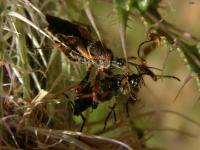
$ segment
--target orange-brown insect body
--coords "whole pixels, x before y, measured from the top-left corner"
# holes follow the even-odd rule
[[[97,41],[98,42],[93,42],[91,37],[90,35],[90,31],[82,26],[72,23],[66,20],[61,19],[50,15],[46,15],[46,18],[49,24],[48,29],[63,43],[59,46],[61,47],[57,46],[57,47],[61,49],[68,58],[73,61],[88,62],[86,63],[97,65],[99,69],[105,69],[109,68],[113,58],[113,54],[111,50],[105,48],[101,42]],[[62,44],[66,45],[66,47],[62,46]],[[55,44],[59,45],[60,44],[58,42]]]

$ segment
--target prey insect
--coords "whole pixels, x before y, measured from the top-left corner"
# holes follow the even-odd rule
[[[83,114],[84,111],[89,108],[96,109],[99,103],[111,100],[113,96],[117,96],[121,93],[128,95],[130,100],[133,102],[137,100],[136,95],[137,92],[142,83],[142,77],[136,74],[131,74],[133,75],[114,75],[110,77],[106,77],[102,79],[98,80],[92,85],[91,86],[90,82],[83,88],[79,89],[79,88],[76,89],[78,94],[76,100],[72,103],[74,115],[79,115],[82,117],[83,123],[82,123],[80,131],[83,129],[86,119]],[[114,113],[114,118],[116,118],[116,116],[114,110],[116,104],[114,104],[111,108],[111,110],[105,121],[104,126],[105,129],[108,119],[112,112]],[[129,91],[125,93],[124,92],[124,91]],[[77,86],[81,86],[83,85],[79,85]],[[93,100],[96,99],[95,101]]]
[[[93,85],[89,82],[85,85],[87,86],[82,87],[82,83],[79,84],[76,89],[77,93],[76,101],[72,102],[73,110],[74,115],[78,116],[80,115],[83,121],[80,131],[82,131],[85,124],[86,119],[83,114],[83,112],[89,108],[95,109],[97,108],[99,103],[103,103],[103,102],[111,100],[114,96],[118,96],[120,94],[124,95],[127,97],[126,106],[126,110],[128,115],[128,104],[131,103],[135,103],[137,100],[137,94],[139,90],[144,83],[143,76],[146,75],[150,75],[145,73],[141,74],[137,74],[131,73],[133,74],[127,74],[123,75],[119,74],[110,76],[107,76],[102,79],[97,79]],[[116,101],[112,107],[111,105],[111,110],[105,120],[104,125],[104,129],[106,128],[107,122],[111,114],[112,114],[113,112],[115,121],[116,121],[115,107],[117,102]],[[161,77],[167,78],[171,78],[175,79],[179,81],[178,77],[164,75]],[[158,78],[156,80],[160,78],[161,76],[159,75],[155,75],[154,73],[154,78]]]

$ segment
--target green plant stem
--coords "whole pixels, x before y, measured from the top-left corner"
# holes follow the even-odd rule
[[[178,51],[183,58],[184,62],[185,60],[192,72],[193,72],[198,75],[196,77],[198,87],[200,87],[200,75],[199,71],[200,65],[200,57],[199,50],[197,46],[200,42],[200,40],[194,36],[193,37],[190,33],[189,37],[183,34],[187,32],[181,30],[173,25],[162,19],[158,12],[154,9],[154,11],[152,8],[143,13],[141,13],[145,20],[146,21],[151,25],[156,25],[155,27],[158,33],[164,36],[171,45],[175,44],[177,48]]]
[[[199,56],[194,55],[188,48],[188,44],[187,44],[178,38],[177,38],[176,34],[175,34],[171,31],[169,29],[169,23],[168,23],[165,21],[160,22],[160,19],[159,19],[154,16],[149,12],[147,12],[143,15],[146,20],[147,20],[152,24],[157,24],[158,32],[165,36],[167,39],[169,43],[173,44],[175,43],[183,52],[184,53],[192,59],[196,65],[200,68],[200,58],[197,57]],[[193,38],[196,39],[198,38]]]

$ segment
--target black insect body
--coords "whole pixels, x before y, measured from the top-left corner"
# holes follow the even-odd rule
[[[99,86],[100,87],[93,91],[97,94],[96,95],[97,99],[101,99],[99,100],[102,101],[110,99],[114,96],[116,96],[120,93],[132,96],[134,95],[133,101],[134,100],[136,100],[136,96],[135,95],[138,90],[140,87],[143,81],[142,76],[135,74],[131,74],[133,75],[114,75],[111,77],[106,77],[105,79],[98,81],[97,82],[97,83]],[[124,91],[128,91],[128,93],[124,93]]]
[[[119,74],[110,76],[107,76],[102,79],[97,79],[93,85],[89,81],[85,86],[84,82],[81,82],[77,89],[77,97],[73,104],[74,115],[79,115],[83,118],[83,123],[81,127],[81,132],[82,130],[86,120],[82,113],[87,109],[89,108],[96,109],[99,103],[100,103],[111,100],[113,96],[117,96],[121,94],[128,96],[127,99],[126,104],[127,115],[128,113],[128,106],[129,102],[134,103],[137,101],[137,94],[139,90],[144,83],[143,77],[146,75],[152,77],[153,80],[156,81],[161,78],[171,78],[180,81],[178,77],[166,75],[158,75],[154,74],[150,69],[147,71],[143,71],[143,73],[141,74],[128,74],[124,75]],[[107,117],[105,121],[104,128],[106,125],[109,117],[112,112],[114,113],[114,117],[116,121],[116,118],[114,110],[114,109],[116,105],[116,102],[111,108],[111,110]],[[151,71],[150,73],[148,72]]]
[[[92,109],[96,109],[98,105],[98,103],[94,101],[90,98],[86,99],[79,99],[75,100],[74,104],[72,104],[74,112],[73,112],[75,116],[76,114],[76,116],[80,115],[83,121],[82,125],[81,126],[80,131],[82,131],[85,124],[86,119],[82,113],[82,112],[91,107]]]
[[[138,90],[142,83],[142,78],[141,76],[136,74],[131,74],[133,75],[114,75],[110,77],[106,77],[100,80],[97,80],[93,85],[92,87],[90,83],[89,83],[83,88],[76,88],[79,89],[76,94],[78,94],[76,100],[72,103],[74,115],[79,115],[83,118],[83,123],[81,127],[81,132],[83,128],[86,120],[83,114],[82,114],[85,110],[89,108],[96,109],[99,103],[100,103],[111,100],[113,96],[116,96],[123,92],[123,90],[130,91],[130,96],[129,100],[137,100],[136,98],[136,94]],[[114,104],[111,111],[112,112],[114,113],[114,117],[116,118],[114,110],[114,108],[116,104]],[[110,112],[105,122],[105,127],[107,122],[110,115]],[[77,87],[82,86],[81,84]],[[129,93],[124,93],[128,95]]]
[[[95,101],[94,102],[92,98],[92,94],[91,92],[92,88],[89,83],[84,87],[82,88],[77,88],[76,91],[78,92],[77,95],[75,102],[74,100],[73,109],[74,115],[79,115],[84,111],[90,107],[94,108],[93,109],[97,108],[98,104],[99,103]],[[79,86],[81,86],[80,84]]]

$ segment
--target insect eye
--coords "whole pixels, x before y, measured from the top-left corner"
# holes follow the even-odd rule
[[[124,66],[125,62],[125,60],[123,59],[117,59],[116,62],[118,66]]]
[[[121,81],[119,79],[117,82],[117,86],[120,87],[121,83]]]
[[[129,77],[128,81],[129,79],[129,84],[133,87],[135,88],[139,85],[140,79],[139,80],[138,76],[129,76]]]
[[[137,85],[137,81],[133,79],[130,81],[131,86],[136,87]]]

